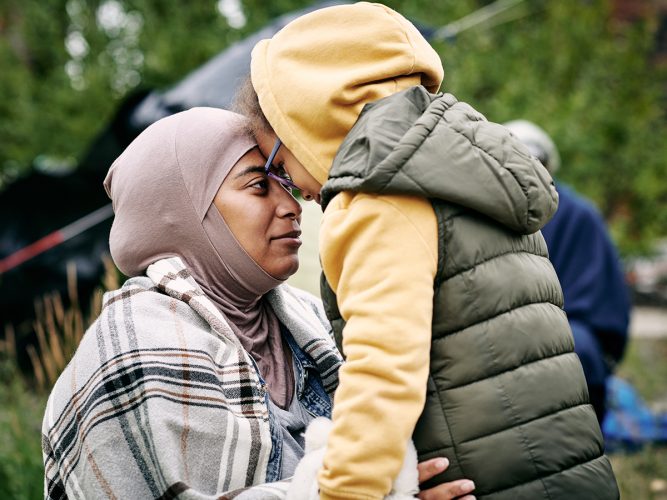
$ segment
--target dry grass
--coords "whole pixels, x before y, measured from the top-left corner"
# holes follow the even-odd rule
[[[37,348],[31,345],[26,349],[30,358],[37,387],[41,390],[48,391],[53,385],[73,355],[86,329],[95,319],[101,311],[103,290],[115,289],[119,287],[119,275],[110,258],[104,258],[105,272],[103,283],[103,288],[95,291],[90,304],[90,309],[85,316],[79,304],[76,282],[76,268],[71,262],[68,266],[68,291],[69,307],[64,307],[61,295],[56,292],[45,296],[35,302],[36,319],[34,323],[34,328],[37,338]]]
[[[43,471],[40,438],[41,421],[48,392],[74,353],[86,329],[100,313],[103,291],[119,288],[120,275],[108,256],[104,259],[105,271],[102,287],[96,291],[91,299],[89,310],[86,315],[81,309],[76,284],[76,271],[73,265],[68,267],[68,306],[64,305],[62,297],[56,293],[43,297],[35,303],[36,319],[34,326],[38,346],[31,346],[28,351],[33,369],[32,377],[27,377],[18,370],[15,332],[11,325],[5,327],[5,339],[0,341],[0,498],[25,499],[37,499],[42,497],[43,485]]]

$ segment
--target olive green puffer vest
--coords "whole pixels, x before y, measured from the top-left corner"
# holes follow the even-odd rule
[[[573,350],[573,340],[562,306],[562,292],[539,230],[556,211],[557,195],[548,173],[504,127],[486,121],[479,113],[450,95],[432,95],[419,86],[365,106],[364,111],[340,148],[322,192],[324,206],[340,191],[420,195],[431,199],[438,221],[439,259],[434,299],[430,372],[425,406],[413,436],[421,460],[443,455],[451,460],[449,469],[430,484],[462,478],[474,479],[477,499],[616,499],[619,495],[610,463],[603,453],[602,436],[588,396],[582,368]],[[340,348],[344,322],[338,310],[335,294],[322,278],[322,296]]]

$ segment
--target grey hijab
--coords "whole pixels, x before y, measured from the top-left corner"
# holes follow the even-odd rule
[[[244,347],[256,361],[274,402],[285,409],[292,399],[294,382],[289,351],[282,338],[277,318],[263,295],[283,282],[267,274],[243,249],[213,203],[217,191],[232,168],[242,156],[258,145],[246,130],[244,117],[228,111],[211,108],[194,108],[160,120],[149,127],[136,138],[113,164],[104,182],[105,189],[112,200],[115,216],[110,235],[111,258],[126,276],[142,275],[149,264],[163,258],[177,256],[182,259],[196,281],[227,318]]]

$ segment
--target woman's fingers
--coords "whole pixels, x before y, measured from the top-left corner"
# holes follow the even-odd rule
[[[460,500],[475,500],[474,496],[467,494],[473,491],[475,487],[473,482],[467,479],[463,479],[441,484],[419,493],[418,497],[423,500],[450,500],[456,498]],[[445,458],[434,458],[418,464],[418,472],[419,482],[421,483],[446,470],[449,465],[449,461]]]
[[[449,500],[457,498],[461,500],[475,500],[475,497],[467,494],[474,490],[474,484],[472,481],[464,479],[441,484],[433,488],[420,492],[417,497],[423,500]]]
[[[419,484],[430,479],[436,475],[444,471],[449,466],[449,461],[445,458],[435,458],[422,462],[418,464],[418,474]]]

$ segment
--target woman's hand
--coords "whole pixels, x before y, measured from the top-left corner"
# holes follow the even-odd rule
[[[421,500],[449,500],[453,499],[468,500],[475,500],[474,495],[468,495],[475,487],[473,482],[469,480],[463,479],[441,484],[420,492],[418,496]],[[421,483],[446,470],[449,465],[449,461],[445,458],[434,458],[418,464],[418,472],[419,482]]]

